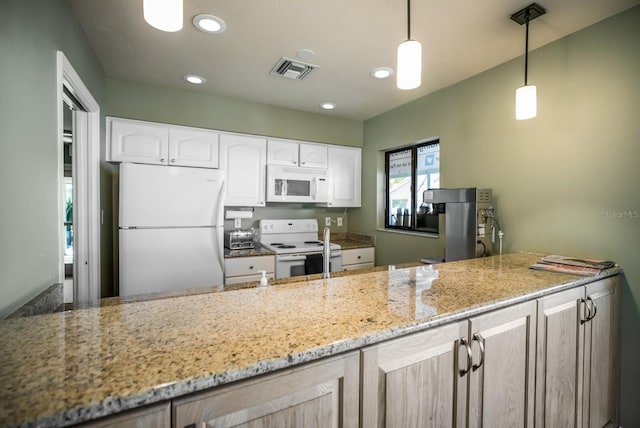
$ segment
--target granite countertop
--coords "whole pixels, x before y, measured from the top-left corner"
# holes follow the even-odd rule
[[[372,344],[581,284],[591,282],[594,278],[530,270],[529,266],[541,256],[524,253],[447,263],[431,266],[375,268],[360,275],[334,276],[330,279],[312,279],[233,291],[183,295],[179,297],[114,305],[0,321],[0,426],[64,426],[156,402]],[[601,273],[600,277],[612,276],[623,271],[616,267]],[[438,270],[438,280],[429,279],[430,268]]]
[[[267,249],[261,245],[259,245],[252,249],[234,249],[234,250],[224,247],[224,258],[246,257],[274,255],[276,253]]]

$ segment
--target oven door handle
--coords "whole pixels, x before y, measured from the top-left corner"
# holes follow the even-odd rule
[[[302,261],[306,260],[306,255],[282,255],[277,257],[277,261]]]

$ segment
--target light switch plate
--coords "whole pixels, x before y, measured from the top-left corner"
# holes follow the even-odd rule
[[[331,217],[325,217],[325,226],[329,226],[330,228],[331,224]]]

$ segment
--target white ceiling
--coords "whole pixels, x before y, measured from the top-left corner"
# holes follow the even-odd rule
[[[530,4],[530,0],[414,0],[411,5],[411,36],[423,44],[423,64],[422,87],[404,92],[395,87],[395,78],[375,80],[368,75],[372,69],[381,66],[395,67],[396,46],[407,38],[406,0],[184,0],[184,29],[175,33],[165,33],[147,25],[142,16],[142,0],[69,0],[107,76],[163,86],[180,88],[306,111],[359,120],[364,120],[479,73],[523,54],[525,29],[509,19],[510,15]],[[638,4],[640,0],[539,0],[548,12],[530,23],[530,51]],[[299,81],[273,76],[269,71],[283,55],[297,60],[296,53],[301,49],[312,49],[317,55],[307,61],[320,67],[306,79]],[[208,13],[224,18],[228,29],[220,35],[204,34],[191,24],[192,17],[200,13]],[[207,79],[206,84],[196,87],[181,80],[184,74],[199,74]],[[319,104],[324,101],[336,102],[337,108],[330,112],[319,110]]]

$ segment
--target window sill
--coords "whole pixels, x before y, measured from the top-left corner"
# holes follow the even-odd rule
[[[439,238],[439,234],[419,232],[415,231],[397,229],[377,228],[376,231],[382,232],[386,232],[390,233],[408,235],[417,236],[426,238],[437,239]]]

